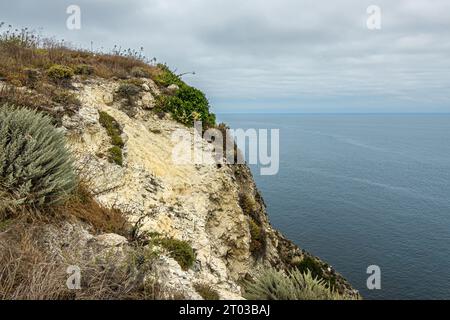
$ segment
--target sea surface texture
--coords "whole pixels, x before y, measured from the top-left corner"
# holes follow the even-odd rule
[[[252,166],[256,181],[266,201],[271,222],[287,236],[303,248],[327,261],[356,287],[366,299],[450,299],[450,115],[376,115],[222,114],[218,118],[234,128],[275,128],[280,130],[280,169],[278,174],[273,176],[261,176],[257,166]],[[381,268],[381,290],[368,290],[366,283],[368,277],[367,268],[375,264]]]

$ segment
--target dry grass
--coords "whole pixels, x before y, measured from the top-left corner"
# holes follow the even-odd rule
[[[142,53],[143,48],[139,51],[129,49],[125,50],[115,47],[111,52],[94,52],[76,48],[64,42],[41,38],[27,29],[15,30],[11,27],[5,28],[0,22],[0,80],[10,86],[31,89],[36,92],[28,93],[26,98],[16,95],[7,95],[3,99],[15,105],[19,105],[51,113],[60,124],[61,116],[58,112],[73,111],[73,99],[60,101],[61,95],[45,95],[56,91],[47,89],[52,86],[60,89],[69,90],[73,89],[72,82],[76,75],[76,81],[82,81],[92,77],[98,77],[108,79],[124,79],[128,82],[142,78],[150,78],[160,87],[162,94],[158,100],[158,111],[171,112],[175,120],[190,126],[195,119],[201,119],[206,127],[213,127],[215,123],[215,115],[210,112],[210,105],[205,95],[200,91],[188,85],[182,81],[181,76],[176,74],[163,64],[156,64],[156,59],[148,60]],[[128,95],[128,112],[132,117],[135,113],[134,98]],[[170,84],[177,84],[179,88],[176,93],[166,90]],[[48,87],[43,92],[39,87]],[[71,97],[67,91],[64,97]],[[29,101],[40,101],[35,103]]]
[[[35,33],[27,29],[16,30],[11,27],[6,28],[0,22],[0,78],[18,86],[25,85],[29,86],[38,80],[42,82],[51,82],[46,71],[54,65],[59,65],[71,68],[77,73],[86,76],[90,74],[105,78],[123,78],[132,77],[139,69],[139,75],[144,75],[150,77],[155,77],[160,73],[159,68],[150,64],[141,51],[123,50],[116,47],[109,53],[92,52],[85,50],[73,48],[69,44],[51,39],[41,38]]]
[[[27,29],[16,30],[11,27],[5,28],[4,24],[0,22],[0,80],[7,86],[0,86],[0,103],[7,103],[18,106],[23,106],[50,114],[59,122],[64,114],[71,115],[78,110],[80,103],[72,92],[71,78],[74,73],[82,80],[91,76],[95,76],[108,79],[113,78],[127,79],[137,76],[143,76],[156,79],[161,73],[160,67],[150,64],[140,52],[129,50],[114,49],[109,53],[92,52],[74,48],[62,41],[42,38]],[[59,80],[60,72],[65,71],[65,78]]]
[[[197,293],[205,300],[210,300],[208,301],[216,300],[220,300],[220,297],[218,293],[210,284],[202,283],[195,283],[194,287]]]
[[[124,251],[125,258],[118,262],[114,254],[105,256],[91,255],[90,251],[80,246],[77,237],[69,236],[63,247],[53,242],[53,235],[48,233],[48,228],[57,234],[65,232],[63,227],[67,221],[78,219],[91,226],[94,233],[116,233],[129,237],[131,228],[123,214],[118,210],[104,208],[97,204],[88,189],[81,183],[71,198],[64,204],[57,207],[42,209],[45,213],[32,208],[21,207],[14,212],[5,207],[0,218],[0,300],[53,300],[69,299],[110,300],[127,299],[150,300],[184,299],[183,293],[166,288],[154,277],[148,281],[146,276],[152,273],[152,264],[156,256],[148,248],[132,242]],[[81,282],[81,290],[68,290],[66,283],[69,276],[66,271],[71,264],[80,267],[82,273]]]
[[[64,203],[56,206],[44,207],[39,209],[26,206],[21,206],[12,208],[0,203],[0,233],[2,224],[12,220],[19,220],[26,221],[33,224],[57,224],[66,221],[80,221],[91,227],[91,232],[96,234],[107,233],[115,233],[130,238],[132,226],[129,223],[126,217],[120,210],[113,208],[106,208],[98,204],[89,190],[83,183],[80,183],[76,189]]]
[[[125,216],[120,210],[113,208],[107,208],[103,207],[96,202],[88,188],[81,182],[78,187],[70,198],[64,204],[52,209],[54,212],[53,216],[75,217],[80,220],[88,224],[98,233],[115,233],[127,237],[131,236],[130,235],[131,226]]]
[[[47,257],[38,247],[29,229],[18,230],[14,227],[14,231],[10,231],[7,235],[3,233],[0,239],[0,299],[40,300],[47,299],[66,299],[70,298],[70,293],[64,285],[66,277],[63,269],[59,267],[56,261]]]
[[[52,85],[44,83],[41,83],[32,90],[24,88],[19,88],[12,85],[7,85],[0,87],[0,106],[9,105],[18,106],[40,111],[49,115],[55,120],[55,124],[59,124],[64,114],[73,115],[78,109],[81,103],[80,102],[73,93],[66,89],[56,87]]]
[[[0,232],[0,300],[120,300],[124,299],[151,300],[184,299],[183,293],[168,289],[154,278],[146,280],[145,276],[152,272],[152,258],[137,261],[136,256],[143,248],[130,248],[127,259],[119,265],[112,256],[103,262],[84,256],[82,248],[78,248],[75,240],[62,249],[62,254],[52,254],[44,243],[46,243],[42,237],[44,223],[30,223],[18,218],[9,230]],[[70,265],[75,265],[81,268],[81,290],[69,290],[66,283],[69,275],[66,271]]]

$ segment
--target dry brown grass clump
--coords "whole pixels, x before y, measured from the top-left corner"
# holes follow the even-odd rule
[[[65,42],[41,37],[26,28],[19,30],[10,26],[6,27],[0,22],[0,78],[18,86],[24,85],[30,85],[38,80],[51,83],[52,77],[52,70],[58,67],[73,70],[74,74],[85,76],[94,75],[104,78],[126,78],[132,76],[153,77],[159,73],[157,66],[150,65],[142,52],[128,49],[123,50],[116,47],[109,53],[102,53],[73,48]]]
[[[0,203],[0,233],[2,230],[2,226],[7,224],[11,221],[16,219],[23,220],[33,223],[41,223],[45,224],[60,223],[66,221],[80,221],[88,225],[95,234],[106,233],[115,233],[130,238],[132,228],[124,214],[119,210],[115,208],[106,208],[97,203],[92,194],[84,184],[80,183],[76,189],[64,203],[54,206],[44,207],[39,209],[26,206],[12,207],[4,206]]]
[[[152,273],[153,256],[143,254],[146,248],[130,246],[126,252],[126,258],[119,263],[112,254],[101,259],[84,254],[83,248],[79,248],[77,239],[60,248],[60,252],[54,253],[50,248],[51,239],[47,239],[44,231],[48,224],[37,221],[30,222],[20,218],[11,221],[7,228],[0,229],[0,300],[121,300],[125,299],[150,300],[184,299],[182,292],[175,291],[167,288],[154,277],[148,279],[144,276]],[[81,273],[81,289],[76,290],[67,288],[67,280],[70,275],[67,271],[69,266],[79,266]],[[58,228],[58,224],[53,223],[53,227]]]
[[[24,225],[26,228],[19,230],[15,227],[11,230],[0,233],[0,300],[15,300],[19,299],[23,300],[62,299],[67,299],[72,296],[64,284],[67,277],[56,261],[48,258],[44,252],[38,248],[30,230],[28,226]]]
[[[4,23],[0,23],[0,81],[4,82],[0,86],[0,103],[8,103],[13,105],[26,107],[44,112],[53,116],[58,124],[64,114],[72,115],[78,110],[80,103],[75,94],[71,82],[76,75],[79,79],[85,79],[91,76],[95,76],[108,79],[113,78],[125,79],[135,77],[157,78],[161,72],[160,67],[153,65],[143,56],[141,51],[125,50],[115,48],[109,53],[92,52],[87,50],[77,49],[62,41],[57,41],[53,39],[42,38],[26,28],[19,30],[15,29],[11,26],[5,27]]]
[[[218,293],[210,284],[202,283],[195,283],[194,287],[197,293],[205,300],[210,300],[208,301],[216,300],[220,300],[220,297]]]
[[[97,233],[115,233],[127,237],[130,235],[131,226],[123,213],[119,210],[115,208],[107,208],[103,207],[96,202],[92,194],[84,184],[80,183],[78,187],[70,198],[62,205],[52,209],[55,213],[54,216],[59,215],[67,217],[75,217],[91,226]]]

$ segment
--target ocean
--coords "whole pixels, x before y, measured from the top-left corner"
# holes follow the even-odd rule
[[[298,245],[329,263],[359,290],[365,299],[450,299],[450,115],[426,114],[250,114],[220,114],[217,118],[234,128],[280,128],[280,168],[278,174],[273,176],[261,176],[257,166],[251,166],[257,184],[266,202],[270,219],[273,225]],[[366,268],[372,264],[381,268],[381,290],[368,290],[366,284],[368,276]]]

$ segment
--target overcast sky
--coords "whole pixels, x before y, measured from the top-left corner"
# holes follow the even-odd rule
[[[195,71],[196,75],[183,77],[187,82],[205,91],[216,112],[280,111],[285,112],[450,112],[450,0],[246,0],[73,0],[5,1],[0,2],[0,20],[18,27],[43,28],[43,33],[89,48],[92,40],[95,48],[111,49],[115,44],[138,49],[143,46],[148,57],[155,57],[181,72]],[[68,30],[66,8],[73,3],[81,8],[81,30]],[[378,5],[381,9],[381,30],[369,30],[366,25],[367,15],[366,8],[371,5]]]

